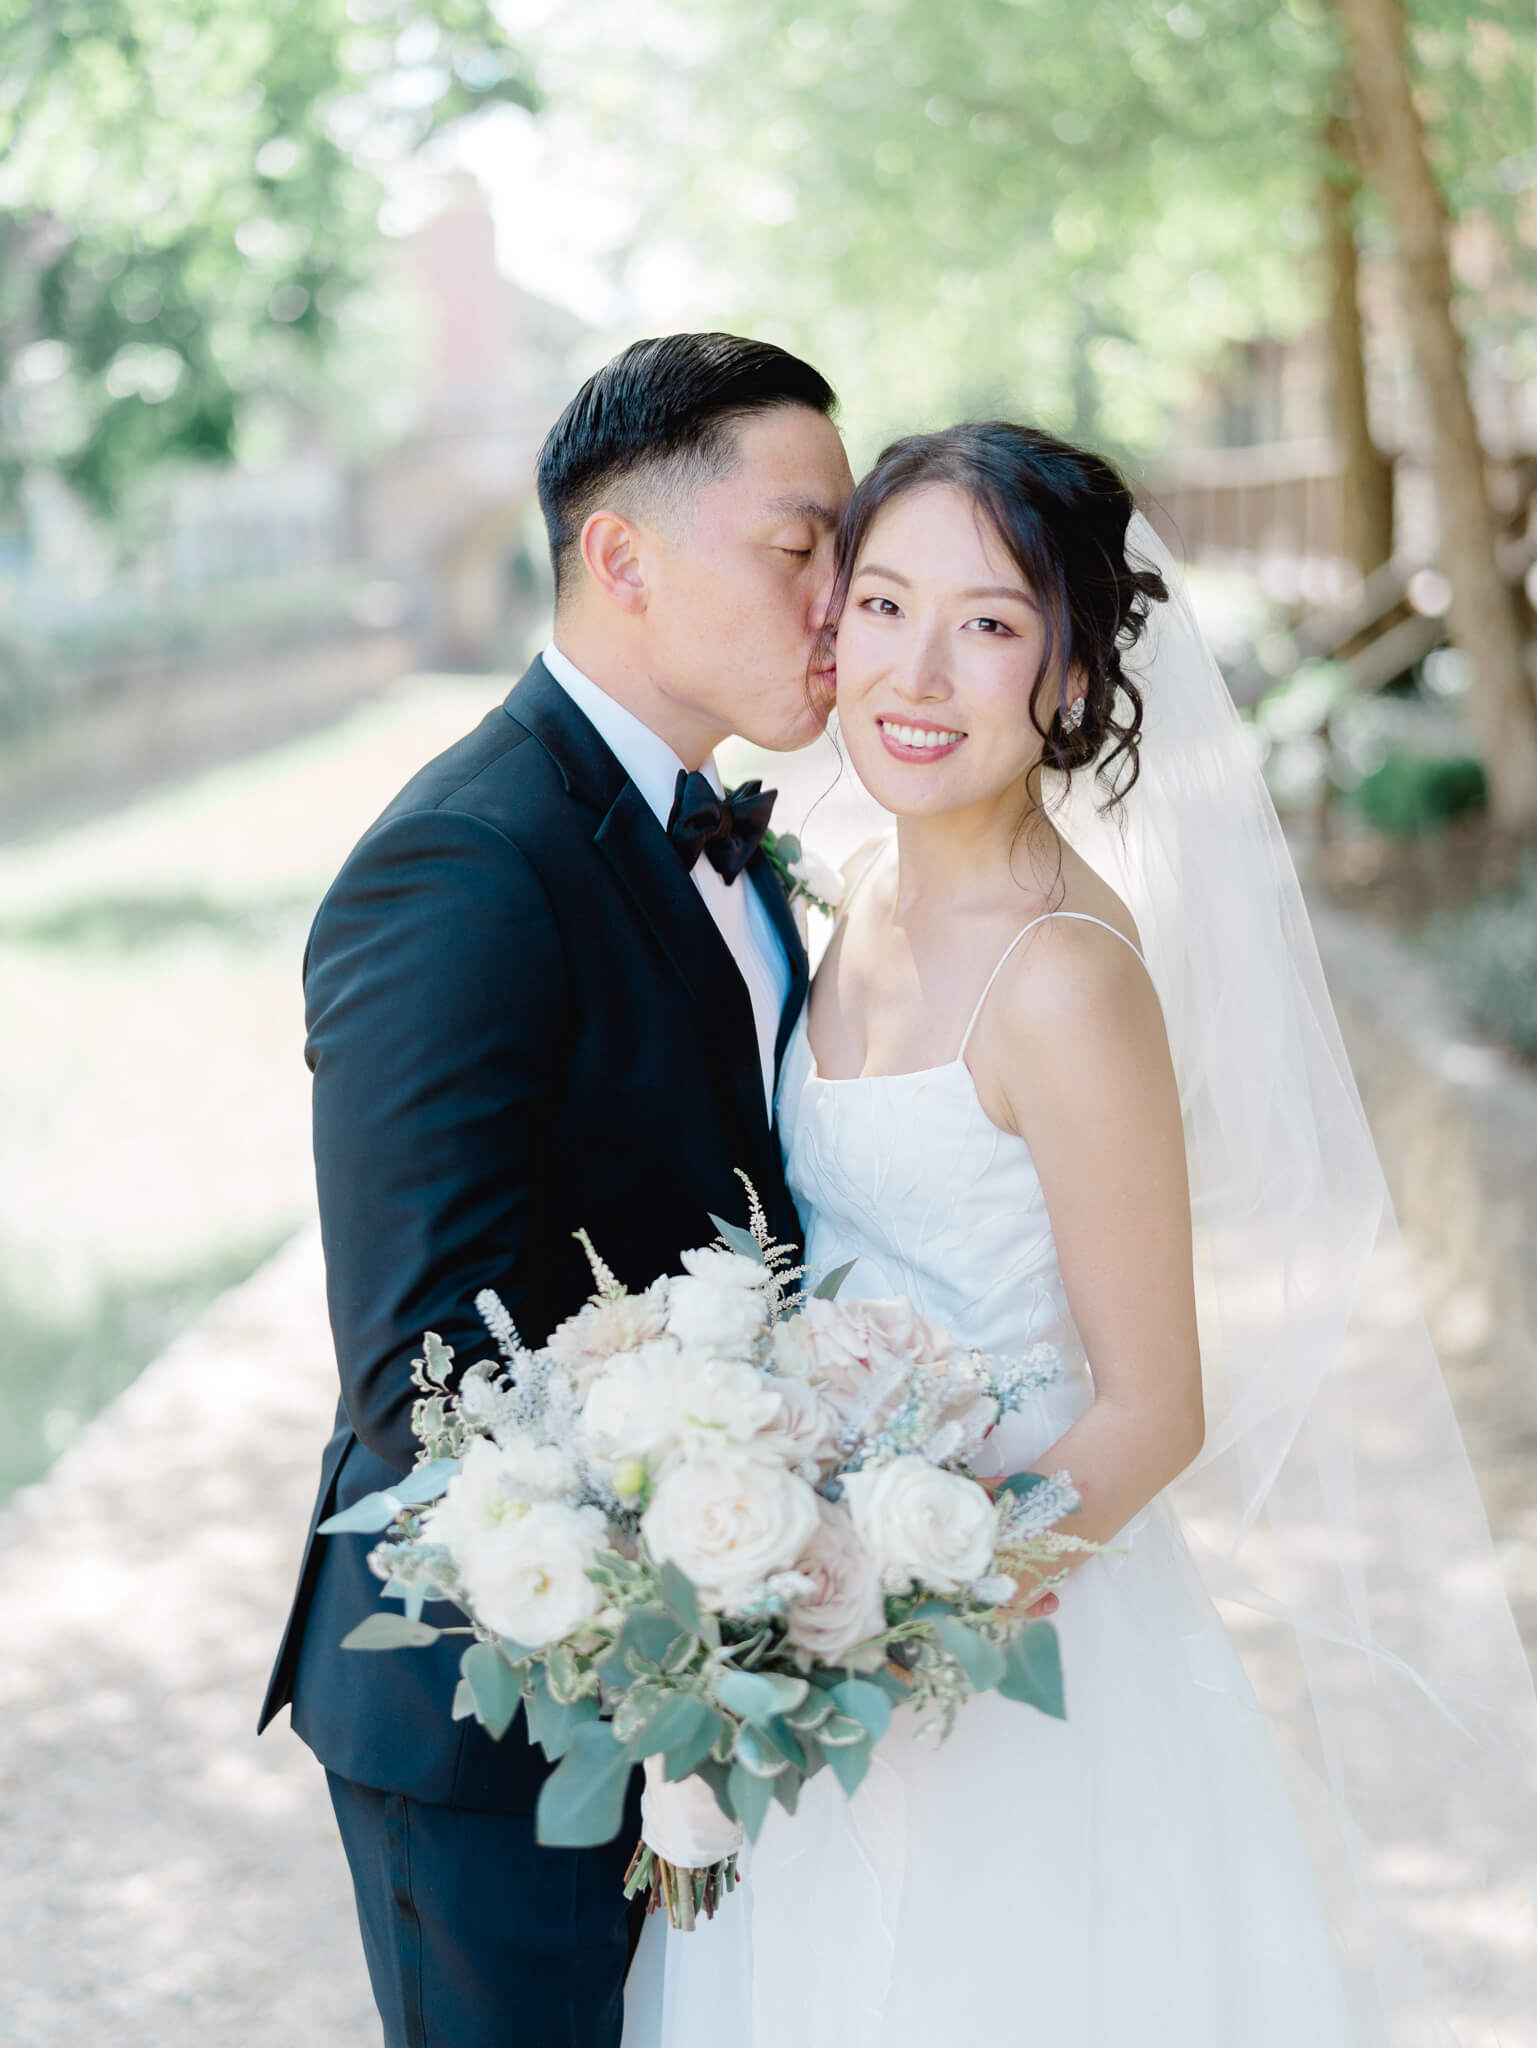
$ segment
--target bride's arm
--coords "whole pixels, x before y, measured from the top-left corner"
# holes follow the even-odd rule
[[[1192,1260],[1191,1220],[1183,1130],[1162,1013],[1147,974],[1128,948],[1092,925],[1057,919],[1039,929],[994,992],[972,1044],[970,1063],[987,1114],[1025,1139],[1040,1177],[1069,1303],[1090,1363],[1096,1392],[1092,1406],[1036,1464],[1042,1473],[1068,1469],[1083,1504],[1063,1529],[1092,1541],[1107,1542],[1187,1466],[1201,1448],[1204,1427]]]

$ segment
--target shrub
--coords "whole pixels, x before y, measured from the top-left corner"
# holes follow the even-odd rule
[[[1486,898],[1461,911],[1443,914],[1431,920],[1425,931],[1428,949],[1461,1001],[1490,1029],[1529,1058],[1537,1058],[1537,857],[1527,856],[1517,888],[1508,895]]]
[[[1441,829],[1452,818],[1486,808],[1488,782],[1481,761],[1469,756],[1431,756],[1396,750],[1357,785],[1353,796],[1368,824],[1392,837],[1411,838]]]

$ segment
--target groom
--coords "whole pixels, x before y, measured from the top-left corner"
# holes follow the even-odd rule
[[[305,965],[315,1151],[330,1312],[342,1387],[297,1595],[261,1721],[291,1700],[293,1725],[323,1763],[352,1873],[366,1957],[388,2048],[618,2048],[630,1928],[621,1883],[638,1827],[638,1797],[616,1842],[590,1851],[540,1847],[534,1808],[547,1765],[518,1720],[500,1743],[451,1715],[458,1644],[373,1656],[337,1647],[380,1598],[363,1537],[315,1538],[314,1524],[401,1476],[413,1464],[411,1360],[433,1328],[468,1361],[490,1350],[471,1305],[479,1288],[497,1289],[527,1342],[539,1344],[588,1294],[591,1276],[572,1233],[584,1226],[623,1281],[644,1286],[709,1231],[708,1211],[746,1220],[738,1167],[757,1185],[776,1236],[798,1237],[771,1117],[776,1066],[806,993],[806,955],[761,839],[767,804],[723,799],[712,751],[731,732],[774,750],[805,746],[826,722],[831,678],[812,672],[831,581],[833,529],[852,484],[827,383],[813,368],[771,345],[714,333],[637,342],[587,381],[546,439],[537,474],[557,582],[553,643],[481,726],[416,775],[354,849],[318,912]]]

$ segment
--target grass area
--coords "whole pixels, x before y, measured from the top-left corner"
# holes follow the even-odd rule
[[[469,727],[503,691],[498,679],[416,679],[334,727],[26,846],[0,849],[0,1316],[6,1339],[0,1350],[0,1495],[39,1473],[81,1426],[222,1289],[244,1277],[309,1214],[312,1196],[299,960],[314,905],[353,841],[416,768]]]

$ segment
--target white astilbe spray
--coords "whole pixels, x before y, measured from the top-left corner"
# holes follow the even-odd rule
[[[1025,1543],[1046,1534],[1056,1522],[1079,1509],[1080,1498],[1066,1470],[1051,1475],[1022,1496],[1011,1491],[1000,1496],[1000,1547]],[[1062,1549],[1080,1547],[1076,1539],[1063,1537]]]
[[[520,1364],[527,1354],[512,1317],[499,1296],[493,1289],[486,1288],[479,1291],[475,1297],[475,1306],[484,1324],[496,1343],[503,1359],[512,1365]]]

